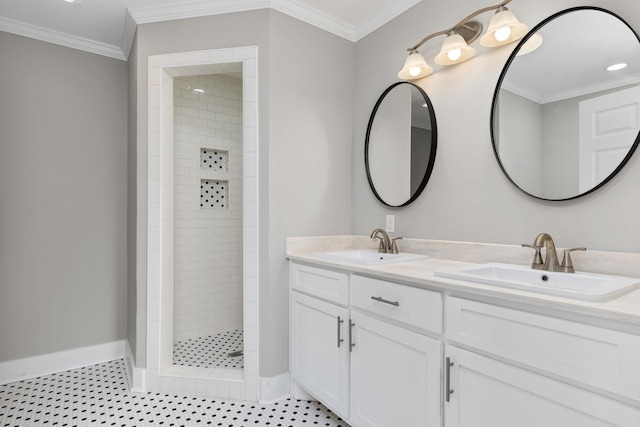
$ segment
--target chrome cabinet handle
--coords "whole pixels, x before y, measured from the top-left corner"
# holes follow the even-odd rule
[[[446,364],[445,382],[446,394],[446,402],[450,402],[450,395],[454,393],[454,390],[451,389],[450,382],[450,369],[454,364],[455,363],[451,362],[449,357],[447,357],[445,362]]]
[[[349,352],[352,352],[353,346],[354,348],[356,344],[353,341],[353,336],[352,329],[354,325],[355,327],[355,323],[350,320],[349,321],[350,325],[349,326]]]
[[[399,302],[397,301],[390,301],[385,299],[381,297],[371,296],[371,299],[388,304],[399,307]]]
[[[344,319],[343,321],[339,315],[337,318],[337,346],[339,349],[341,344],[344,340],[345,339],[341,338],[341,324],[344,323]]]

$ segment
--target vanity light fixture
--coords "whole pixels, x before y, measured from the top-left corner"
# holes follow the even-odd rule
[[[410,52],[410,53],[406,60],[402,69],[398,74],[399,78],[406,80],[414,79],[426,76],[432,73],[433,69],[431,66],[429,66],[423,56],[415,49]]]
[[[469,45],[478,39],[483,28],[482,24],[471,19],[485,12],[496,10],[495,14],[491,19],[487,31],[480,39],[480,44],[485,47],[495,47],[504,45],[520,40],[526,33],[529,27],[518,21],[514,14],[504,6],[513,0],[505,0],[496,5],[477,10],[452,27],[429,35],[413,46],[407,49],[410,53],[398,75],[400,79],[409,80],[418,79],[430,75],[433,69],[419,52],[418,48],[431,39],[441,35],[447,35],[439,54],[433,59],[437,65],[454,65],[470,59],[476,51]],[[533,49],[537,48],[538,44]]]
[[[537,49],[541,45],[543,41],[543,37],[538,33],[534,33],[536,34],[531,35],[527,41],[520,47],[516,56],[521,56],[529,53]]]
[[[470,58],[474,55],[475,51],[472,47],[469,46],[464,38],[453,30],[449,34],[445,40],[439,54],[434,59],[435,63],[439,65],[450,65],[460,63]]]

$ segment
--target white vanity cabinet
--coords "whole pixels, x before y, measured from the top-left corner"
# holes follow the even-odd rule
[[[446,327],[449,344],[445,349],[445,389],[445,427],[517,426],[521,427],[584,426],[605,426],[640,427],[640,410],[623,403],[626,399],[637,400],[640,396],[640,337],[597,327],[454,297],[447,297]],[[619,397],[607,397],[608,393]]]
[[[348,274],[297,264],[291,264],[290,275],[292,289],[290,309],[290,367],[292,378],[295,381],[340,416],[346,418],[349,412],[349,347]]]
[[[615,323],[575,317],[568,313],[526,305],[527,311],[513,308],[508,301],[464,293],[454,294],[443,285],[443,293],[344,271],[291,262],[291,379],[355,427],[640,427],[640,334],[624,325],[614,331]]]
[[[365,277],[353,274],[350,286],[352,334],[351,369],[351,407],[349,421],[356,427],[424,426],[440,426],[442,344],[440,340],[426,336],[422,332],[442,333],[442,297],[439,293]]]
[[[290,266],[291,294],[290,339],[292,380],[339,415],[353,427],[438,427],[442,425],[441,407],[442,341],[427,334],[438,336],[442,333],[442,295],[436,292],[292,262]]]
[[[449,401],[445,403],[445,427],[492,427],[496,426],[543,427],[635,427],[640,426],[640,413],[622,403],[562,382],[468,351],[447,345],[446,354],[453,365],[449,367],[449,393],[445,390],[445,395]]]

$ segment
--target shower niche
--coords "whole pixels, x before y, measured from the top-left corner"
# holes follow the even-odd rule
[[[219,376],[227,378],[234,371],[240,371],[244,368],[243,347],[243,115],[242,73],[232,71],[226,73],[177,77],[173,78],[174,154],[173,234],[173,365],[187,367],[198,376]]]

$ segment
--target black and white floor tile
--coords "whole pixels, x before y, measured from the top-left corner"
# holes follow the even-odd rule
[[[196,338],[180,341],[174,345],[174,358],[173,363],[176,365],[193,367],[212,368],[244,369],[244,359],[242,355],[236,356],[228,355],[242,351],[243,347],[243,330],[234,330],[210,336]]]
[[[149,393],[131,393],[128,389],[123,359],[100,364],[0,386],[0,427],[55,426],[201,426],[205,425],[230,427],[269,426],[295,427],[310,426],[349,427],[341,419],[319,403],[289,400],[267,405],[256,404],[252,402],[195,398]]]

